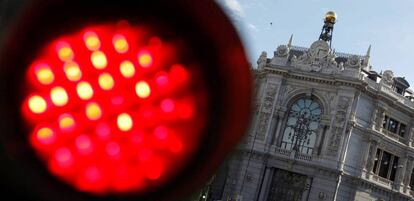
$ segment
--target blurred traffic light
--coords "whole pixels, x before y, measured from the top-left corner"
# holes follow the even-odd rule
[[[1,93],[1,161],[2,190],[15,196],[22,191],[26,199],[57,200],[131,199],[138,200],[175,200],[201,186],[214,171],[230,150],[242,137],[247,126],[250,109],[251,83],[249,69],[242,46],[235,31],[225,16],[213,1],[143,1],[121,0],[106,2],[94,0],[88,1],[65,1],[34,1],[27,7],[10,32],[0,56],[0,75],[3,82]]]

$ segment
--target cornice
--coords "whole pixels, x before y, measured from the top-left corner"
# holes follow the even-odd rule
[[[321,74],[315,75],[314,73],[308,72],[297,71],[292,69],[287,69],[286,67],[275,65],[270,66],[265,66],[262,71],[265,74],[271,74],[280,75],[286,78],[305,81],[332,86],[341,87],[339,86],[348,87],[352,87],[357,89],[361,92],[368,95],[374,99],[378,99],[388,104],[389,106],[394,107],[398,110],[406,113],[410,116],[414,116],[414,109],[402,103],[397,99],[386,93],[375,89],[371,87],[369,87],[368,83],[362,80],[336,76],[334,75],[329,75]]]

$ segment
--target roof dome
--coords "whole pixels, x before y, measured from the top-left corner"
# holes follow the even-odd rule
[[[402,87],[400,88],[406,89],[410,87],[410,85],[406,79],[404,78],[406,77],[395,77],[394,80],[394,84],[398,87]]]

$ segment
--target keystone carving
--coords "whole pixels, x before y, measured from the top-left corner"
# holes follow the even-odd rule
[[[336,56],[331,50],[326,42],[321,40],[318,40],[312,44],[309,50],[297,58],[293,56],[291,60],[293,66],[304,71],[313,72],[320,72],[326,74],[333,74],[337,73],[341,70],[338,66],[337,62],[335,60]]]

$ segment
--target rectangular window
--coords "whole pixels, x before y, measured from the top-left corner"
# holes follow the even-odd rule
[[[389,121],[387,129],[391,132],[396,133],[397,133],[397,129],[398,125],[399,122],[394,119],[390,118],[389,117]]]
[[[383,122],[383,128],[391,132],[392,133],[398,134],[399,136],[404,137],[406,130],[406,125],[394,119],[389,117],[390,116],[385,115]]]
[[[387,152],[384,151],[382,157],[378,175],[384,178],[387,178],[387,176],[391,160],[391,154]]]
[[[388,180],[394,181],[396,173],[398,167],[398,163],[399,157],[396,156],[388,152],[384,151],[380,149],[377,149],[376,158],[375,156],[374,162],[373,173],[383,178],[390,179]]]

